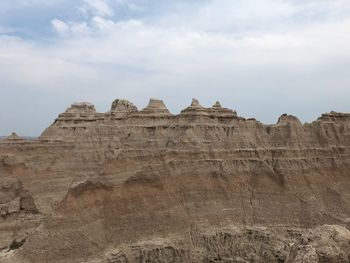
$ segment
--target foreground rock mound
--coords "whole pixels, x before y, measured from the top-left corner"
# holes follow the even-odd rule
[[[171,114],[162,100],[152,99],[142,111],[129,101],[117,99],[112,104],[110,112],[98,113],[91,103],[74,103],[63,113],[35,140],[26,140],[14,134],[0,143],[0,263],[56,262],[60,263],[171,262],[349,262],[350,194],[350,114],[331,112],[310,123],[303,124],[293,115],[283,114],[275,125],[265,125],[254,119],[246,119],[217,102],[207,108],[196,99],[178,115]]]

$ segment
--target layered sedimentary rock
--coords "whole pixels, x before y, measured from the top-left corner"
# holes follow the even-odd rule
[[[149,103],[146,108],[139,112],[142,114],[148,114],[152,115],[156,117],[169,116],[171,115],[169,111],[162,100],[154,99],[150,99]]]
[[[136,112],[138,111],[137,107],[132,103],[126,100],[124,100],[116,99],[112,104],[110,114],[114,117],[119,119],[127,116],[129,113]]]
[[[350,114],[330,112],[311,123],[302,124],[296,116],[283,114],[275,125],[265,125],[254,119],[246,119],[237,115],[236,111],[222,107],[218,101],[210,108],[203,107],[196,99],[178,115],[172,115],[161,100],[151,99],[147,107],[139,111],[135,105],[125,100],[115,100],[109,112],[99,114],[91,103],[75,103],[57,118],[37,140],[6,140],[0,142],[0,182],[12,186],[0,188],[0,206],[5,207],[0,218],[0,232],[2,236],[0,262],[202,262],[349,262],[350,220]]]

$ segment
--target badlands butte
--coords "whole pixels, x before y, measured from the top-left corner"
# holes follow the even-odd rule
[[[279,263],[310,262],[350,262],[350,114],[332,112],[323,115],[311,123],[302,124],[296,117],[284,113],[275,125],[265,125],[256,120],[239,117],[235,111],[222,107],[219,102],[206,109],[196,100],[178,115],[171,114],[161,100],[151,99],[148,106],[141,110],[127,100],[115,100],[108,113],[97,113],[93,105],[88,103],[75,103],[57,118],[37,139],[27,140],[14,134],[0,141],[0,263],[56,263],[195,262],[273,262]]]

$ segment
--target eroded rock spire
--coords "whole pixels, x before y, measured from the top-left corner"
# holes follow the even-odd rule
[[[127,100],[121,99],[117,99],[115,100],[114,100],[111,106],[111,111],[114,112],[124,112],[122,113],[134,112],[138,110],[136,106],[131,102]]]
[[[199,102],[199,100],[198,100],[194,98],[193,98],[191,103],[191,107],[199,108],[203,108],[203,107]]]
[[[11,141],[15,141],[22,140],[22,138],[18,136],[15,132],[12,132],[12,134],[6,138],[6,140]]]
[[[215,101],[217,102],[211,107],[216,108],[222,108],[221,103],[219,101]]]
[[[140,112],[143,114],[149,114],[157,116],[166,116],[171,115],[169,111],[163,101],[158,99],[151,98],[148,105]]]

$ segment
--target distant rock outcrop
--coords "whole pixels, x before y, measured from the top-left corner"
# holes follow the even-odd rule
[[[24,141],[24,139],[20,137],[14,132],[4,140],[7,142],[19,142]]]

